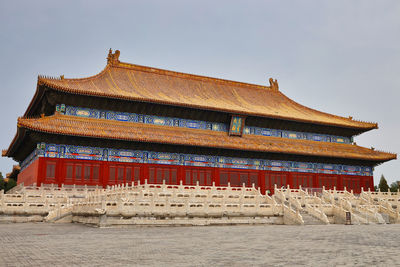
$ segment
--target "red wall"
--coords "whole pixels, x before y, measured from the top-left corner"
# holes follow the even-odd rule
[[[288,185],[292,188],[297,188],[301,185],[304,188],[320,188],[324,185],[326,189],[333,189],[334,185],[338,190],[342,190],[346,186],[347,190],[353,189],[355,193],[359,193],[362,186],[366,190],[370,189],[373,190],[373,176],[344,175],[313,173],[281,172],[275,171],[232,169],[188,166],[166,165],[135,163],[126,163],[82,160],[62,159],[41,158],[33,163],[18,176],[18,183],[24,181],[25,185],[31,184],[35,182],[39,184],[43,183],[47,184],[54,183],[58,184],[97,185],[104,186],[124,183],[139,182],[144,183],[146,178],[149,183],[162,183],[164,179],[167,184],[179,184],[181,180],[183,184],[194,185],[198,180],[201,185],[212,185],[213,181],[217,186],[222,185],[227,185],[229,181],[232,186],[241,186],[243,182],[249,187],[254,183],[256,187],[260,187],[263,194],[268,190],[272,193],[275,183],[279,187]]]
[[[40,160],[42,160],[42,158],[37,158],[26,168],[19,173],[17,179],[17,184],[25,183],[23,184],[25,185],[31,185],[34,183],[38,183],[38,173]]]

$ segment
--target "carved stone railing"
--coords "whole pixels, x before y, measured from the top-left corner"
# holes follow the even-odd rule
[[[274,198],[263,196],[256,188],[251,189],[233,188],[223,189],[219,187],[184,186],[182,185],[170,187],[165,185],[148,185],[119,186],[111,187],[104,192],[94,192],[88,195],[88,197],[74,204],[72,210],[73,220],[78,220],[88,221],[84,218],[90,217],[89,221],[96,221],[100,226],[108,217],[117,218],[155,218],[154,223],[162,223],[156,218],[173,218],[201,218],[205,219],[209,218],[213,219],[222,218],[254,218],[249,220],[253,223],[256,218],[284,217],[282,205],[276,203]],[[232,222],[228,219],[227,223]]]
[[[72,207],[72,215],[93,216],[105,215],[113,217],[117,217],[121,216],[126,217],[187,217],[248,217],[258,217],[279,216],[281,209],[281,205],[276,205],[264,203],[246,203],[242,204],[236,203],[209,203],[191,202],[187,200],[182,202],[176,202],[169,199],[157,199],[153,198],[148,200],[136,201],[115,201],[107,200],[77,203]]]
[[[275,188],[275,194],[271,197],[262,195],[258,189],[242,187],[195,186],[177,185],[154,185],[145,183],[113,186],[106,189],[91,187],[59,187],[45,185],[41,187],[32,186],[23,188],[14,194],[5,194],[0,190],[0,214],[14,216],[40,216],[47,221],[72,220],[72,216],[90,217],[98,223],[108,216],[114,218],[129,218],[133,216],[150,218],[162,218],[166,217],[187,218],[199,217],[204,218],[237,218],[254,222],[256,218],[280,217],[283,223],[300,224],[304,223],[300,211],[304,210],[312,216],[324,222],[345,223],[345,212],[351,212],[353,223],[384,223],[383,218],[380,213],[388,215],[391,223],[400,223],[399,215],[400,205],[396,203],[397,193],[384,194],[364,191],[359,195],[355,195],[350,192],[323,189],[320,197],[311,194],[301,189]],[[382,195],[383,199],[374,199]],[[62,219],[67,217],[71,219]]]

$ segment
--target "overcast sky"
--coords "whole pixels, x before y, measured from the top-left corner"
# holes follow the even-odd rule
[[[281,91],[296,102],[322,111],[366,121],[378,122],[379,128],[356,137],[357,144],[397,153],[400,151],[399,101],[400,95],[400,1],[337,0],[289,1],[205,1],[164,1],[10,1],[0,0],[0,79],[1,83],[0,98],[1,125],[0,138],[0,148],[7,148],[16,132],[17,118],[23,115],[35,92],[38,74],[57,76],[64,74],[66,78],[85,77],[98,73],[105,67],[108,48],[121,50],[121,61],[178,71],[258,84],[268,85],[268,77],[278,78]],[[400,180],[400,164],[397,159],[376,167],[374,175],[376,184],[379,178],[383,172],[389,182]],[[10,159],[0,157],[0,172],[9,173],[14,162]]]

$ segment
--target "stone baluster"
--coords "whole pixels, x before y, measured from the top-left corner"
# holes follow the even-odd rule
[[[118,212],[121,213],[122,211],[122,206],[123,208],[121,195],[120,196],[117,200],[116,202],[117,206],[116,207]]]
[[[104,211],[106,211],[106,197],[107,196],[103,195],[101,197],[101,209]]]
[[[226,200],[227,194],[223,193],[223,196],[221,205],[223,214],[226,214],[227,212],[226,204]],[[223,192],[222,189],[221,191]],[[228,184],[229,186],[229,183]]]
[[[200,186],[199,185],[199,181],[196,181],[196,184],[194,194],[196,195],[197,194],[201,194]]]
[[[152,191],[148,191],[150,195],[150,213],[153,214],[155,210],[155,202],[154,204],[155,197],[155,193],[152,189]]]
[[[240,207],[242,210],[242,206],[244,201],[243,202],[245,192],[244,188],[245,190],[245,185],[243,182],[243,186],[241,192],[240,191],[239,202]]]
[[[166,182],[164,178],[162,182],[161,189],[164,193],[166,189]]]

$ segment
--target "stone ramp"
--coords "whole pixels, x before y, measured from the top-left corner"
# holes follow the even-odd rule
[[[46,217],[44,219],[45,222],[52,222],[63,223],[72,222],[72,205],[68,205],[70,206],[60,206],[55,209],[50,211]]]
[[[311,215],[304,211],[301,211],[300,214],[302,216],[304,223],[304,225],[324,225],[327,223],[325,223]]]

